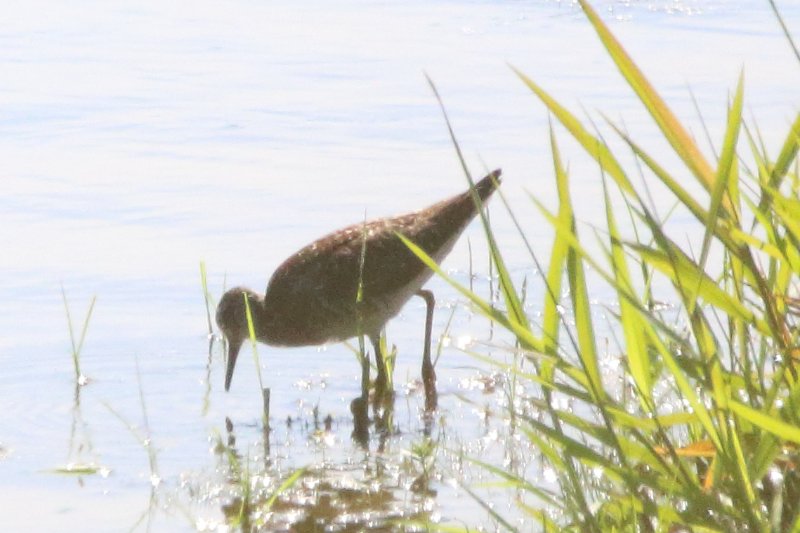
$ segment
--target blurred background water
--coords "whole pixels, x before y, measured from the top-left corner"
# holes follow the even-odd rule
[[[437,84],[473,174],[501,166],[504,172],[503,192],[521,219],[538,255],[545,259],[553,235],[528,198],[528,191],[555,207],[546,111],[508,66],[518,67],[573,110],[608,114],[669,163],[669,151],[611,63],[576,4],[568,1],[300,2],[106,2],[86,0],[77,4],[37,0],[7,7],[0,22],[0,251],[0,363],[0,522],[8,530],[130,530],[151,504],[148,456],[120,419],[143,427],[137,366],[162,480],[174,495],[208,482],[202,498],[160,500],[161,516],[147,524],[160,531],[224,528],[219,502],[210,496],[218,458],[210,451],[227,415],[246,428],[240,440],[259,440],[260,403],[252,359],[243,356],[231,393],[222,392],[222,354],[215,350],[209,368],[206,315],[199,275],[199,261],[206,262],[211,292],[219,296],[225,285],[248,285],[262,291],[273,269],[299,247],[342,225],[416,209],[462,190],[466,183],[424,72]],[[703,137],[692,94],[714,139],[722,139],[727,97],[744,71],[747,109],[774,154],[797,110],[800,69],[766,1],[756,0],[602,0],[594,4],[676,113]],[[358,394],[358,365],[347,347],[260,349],[264,378],[273,391],[272,417],[308,419],[314,406],[335,419],[334,443],[321,445],[276,428],[277,456],[289,468],[338,457],[341,465],[363,452],[349,440],[349,401]],[[483,423],[481,408],[502,400],[483,391],[492,371],[457,349],[492,333],[441,280],[430,282],[438,298],[434,337],[442,335],[452,308],[457,308],[438,369],[443,414],[451,439],[480,453],[505,454]],[[398,426],[410,439],[395,443],[396,454],[419,434],[420,395],[404,388],[418,378],[424,304],[413,300],[388,329],[389,342],[398,345]],[[582,220],[590,222],[599,216],[599,172],[559,130]],[[487,254],[479,225],[472,226],[443,266],[466,284],[471,262],[479,290],[489,293]],[[77,328],[93,295],[98,296],[81,359],[84,372],[93,380],[76,408],[63,285]],[[499,202],[493,202],[491,219],[516,279],[536,277],[534,269]],[[432,504],[437,517],[483,524],[490,522],[457,488],[443,484]],[[79,477],[51,473],[71,462],[102,464],[111,474]],[[778,2],[790,30],[800,32],[800,4]]]

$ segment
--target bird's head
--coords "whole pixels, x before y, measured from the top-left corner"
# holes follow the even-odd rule
[[[258,319],[263,301],[263,297],[252,290],[240,287],[236,287],[226,292],[219,301],[216,313],[216,321],[228,344],[227,362],[225,380],[225,391],[229,390],[238,354],[244,340],[249,337],[249,333],[245,297],[249,305],[256,333],[258,329]]]

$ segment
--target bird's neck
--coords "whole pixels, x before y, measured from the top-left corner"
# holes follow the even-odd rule
[[[298,336],[295,325],[287,312],[283,303],[272,298],[268,294],[258,302],[258,326],[256,330],[257,339],[261,342],[274,346],[300,346],[308,344],[302,335]]]

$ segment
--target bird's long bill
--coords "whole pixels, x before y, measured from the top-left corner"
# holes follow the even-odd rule
[[[237,358],[242,342],[241,340],[235,341],[228,339],[228,353],[226,370],[225,381],[225,392],[229,390]]]

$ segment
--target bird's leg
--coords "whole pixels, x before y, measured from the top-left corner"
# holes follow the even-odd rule
[[[436,377],[434,367],[432,363],[430,351],[432,324],[435,301],[433,293],[428,290],[419,290],[416,294],[424,299],[426,303],[426,317],[423,358],[421,372],[425,392],[426,402],[425,400],[426,411],[432,411],[436,409],[437,405]]]
[[[373,345],[377,370],[377,376],[375,384],[376,394],[380,396],[384,393],[388,384],[388,379],[386,366],[383,351],[382,353],[381,344],[380,333],[370,335],[370,339]]]

